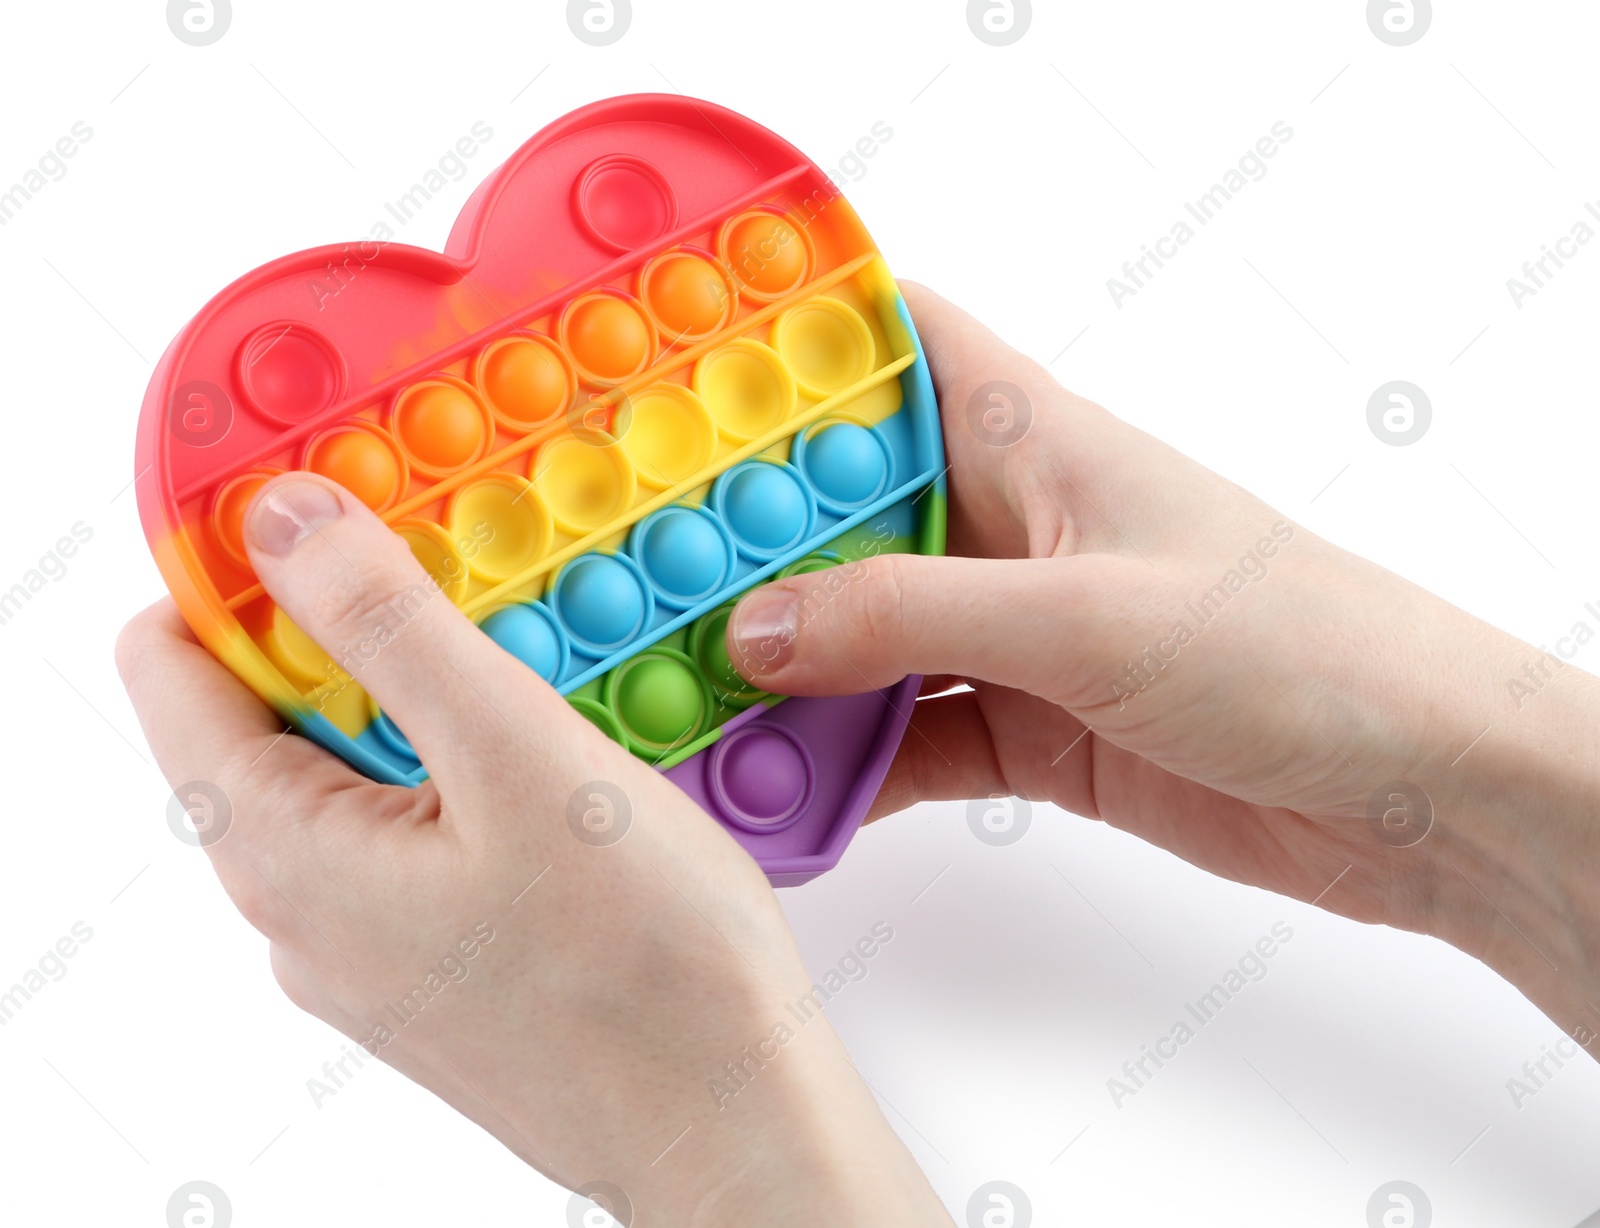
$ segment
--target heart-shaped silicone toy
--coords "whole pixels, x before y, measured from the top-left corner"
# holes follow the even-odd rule
[[[268,475],[301,467],[343,483],[404,537],[445,596],[619,743],[655,764],[729,829],[780,886],[803,882],[835,864],[869,806],[904,731],[919,679],[853,697],[784,699],[752,689],[730,666],[723,633],[735,598],[771,577],[815,572],[811,606],[827,603],[859,558],[890,551],[943,551],[945,501],[939,420],[922,348],[893,278],[851,206],[812,161],[759,125],[710,103],[643,94],[587,105],[544,128],[479,185],[440,254],[378,239],[291,254],[243,276],[209,302],[169,345],[148,387],[139,424],[135,481],[145,533],[167,584],[200,640],[295,727],[375,780],[414,785],[427,775],[403,735],[360,688],[360,647],[336,661],[284,617],[251,574],[242,541],[242,514]]]

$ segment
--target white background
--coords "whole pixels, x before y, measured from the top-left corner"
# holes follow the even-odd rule
[[[894,133],[846,190],[897,272],[937,286],[1081,391],[1257,492],[1308,528],[1378,560],[1536,644],[1554,642],[1600,594],[1593,552],[1597,243],[1518,310],[1504,283],[1600,199],[1592,81],[1600,14],[1591,3],[1443,3],[1425,38],[1403,49],[1374,38],[1359,0],[1039,4],[1025,37],[1002,49],[975,39],[958,2],[819,0],[807,5],[638,0],[627,36],[602,49],[572,37],[560,3],[356,4],[239,0],[227,35],[199,49],[170,34],[160,2],[7,5],[0,37],[0,190],[81,120],[95,133],[67,168],[0,231],[0,341],[6,381],[0,588],[8,587],[78,520],[94,533],[69,570],[0,630],[8,838],[0,903],[0,982],[10,984],[78,920],[95,930],[68,969],[0,1030],[0,1167],[9,1222],[160,1225],[173,1188],[200,1177],[229,1192],[237,1225],[562,1223],[568,1198],[430,1097],[374,1063],[318,1110],[305,1082],[342,1049],[339,1035],[288,1005],[270,979],[264,942],[235,915],[199,852],[174,840],[163,819],[166,796],[110,662],[116,628],[162,592],[128,493],[135,417],[154,358],[208,296],[256,264],[299,247],[357,237],[478,119],[495,130],[481,155],[400,237],[437,248],[473,185],[538,128],[580,103],[611,94],[675,89],[744,110],[830,167],[881,119]],[[959,1222],[975,1187],[1002,1178],[1028,1191],[1036,1224],[1363,1225],[1372,1190],[1395,1178],[1424,1188],[1438,1224],[1568,1228],[1600,1204],[1600,1069],[1578,1060],[1517,1109],[1505,1083],[1560,1033],[1491,973],[1434,941],[1354,924],[1205,875],[1105,828],[1041,808],[1020,844],[987,848],[953,805],[924,807],[863,833],[837,871],[784,897],[808,960],[818,974],[881,920],[896,936],[830,1011],[864,1072]],[[1139,1094],[1116,1108],[1105,1082],[1278,920],[1295,933],[1255,983]],[[1104,284],[1280,119],[1296,134],[1276,158],[1146,289],[1116,308]],[[1367,429],[1367,397],[1393,378],[1425,388],[1435,419],[1420,443],[1390,448]],[[1484,678],[1486,708],[1505,682]]]

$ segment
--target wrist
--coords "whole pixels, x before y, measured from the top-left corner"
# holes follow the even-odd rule
[[[948,1227],[951,1222],[917,1165],[888,1124],[825,1017],[819,1014],[803,1025],[790,1021],[788,1040],[780,1037],[728,1056],[703,1078],[704,1100],[690,1130],[663,1160],[631,1176],[652,1210],[651,1222],[681,1223],[687,1228],[736,1228],[755,1221],[776,1228],[796,1228],[821,1222],[845,1228],[874,1228],[883,1223]]]
[[[1517,987],[1579,1043],[1600,1059],[1600,873],[1600,752],[1600,680],[1570,668],[1556,673],[1531,700],[1525,693],[1490,715],[1494,723],[1456,767],[1443,769],[1435,777],[1436,818],[1426,862],[1430,881],[1430,931],[1489,965]]]

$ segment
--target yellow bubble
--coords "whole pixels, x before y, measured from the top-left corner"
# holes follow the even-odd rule
[[[533,483],[557,522],[568,531],[583,534],[605,527],[632,506],[636,492],[636,475],[624,452],[608,435],[565,436],[542,447],[533,459]]]
[[[798,392],[792,375],[770,347],[743,337],[713,351],[695,364],[693,386],[725,436],[736,442],[746,442],[781,425],[795,410]]]
[[[676,384],[664,383],[653,386],[625,402],[627,424],[620,444],[637,470],[639,481],[657,489],[680,485],[709,465],[715,455],[717,432],[715,423],[701,399],[688,388]]]

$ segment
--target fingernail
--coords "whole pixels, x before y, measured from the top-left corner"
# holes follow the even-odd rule
[[[342,515],[342,505],[334,493],[318,483],[298,481],[277,486],[268,490],[255,504],[249,523],[250,537],[257,548],[273,556],[285,556],[316,530]]]
[[[748,675],[772,671],[784,666],[793,656],[798,623],[798,596],[791,590],[779,588],[763,588],[751,593],[738,604],[729,625],[730,659]]]

